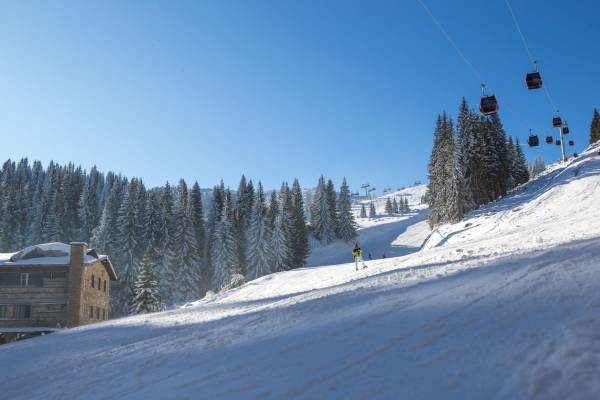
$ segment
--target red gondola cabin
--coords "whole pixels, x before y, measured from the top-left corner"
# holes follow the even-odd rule
[[[542,82],[541,75],[540,73],[536,71],[536,72],[527,73],[526,75],[526,79],[525,79],[527,87],[529,90],[538,89],[542,87]]]
[[[499,108],[497,100],[495,95],[492,95],[488,96],[484,96],[481,98],[480,105],[480,111],[482,115],[490,115],[495,114],[498,112]]]

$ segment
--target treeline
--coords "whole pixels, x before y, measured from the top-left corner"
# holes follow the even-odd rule
[[[434,143],[428,167],[429,183],[426,198],[429,205],[429,223],[432,227],[444,223],[458,222],[465,214],[481,205],[500,198],[513,188],[529,180],[529,168],[518,139],[507,138],[499,116],[495,114],[489,117],[485,117],[470,109],[463,97],[456,124],[445,113],[437,118],[434,136]]]
[[[345,180],[337,193],[331,180],[326,184],[323,176],[319,181],[312,204],[305,205],[305,196],[297,179],[291,186],[284,182],[279,191],[265,192],[260,182],[256,186],[243,176],[235,193],[222,183],[213,188],[207,198],[196,181],[190,189],[183,179],[173,188],[168,182],[164,187],[147,188],[139,178],[130,179],[112,172],[103,174],[94,167],[88,172],[71,164],[64,166],[51,162],[45,170],[39,160],[30,165],[26,158],[16,163],[10,160],[4,162],[0,175],[0,252],[14,251],[36,243],[84,241],[110,257],[120,278],[111,290],[112,315],[121,315],[130,310],[150,309],[156,305],[142,306],[150,292],[163,303],[172,304],[200,298],[209,290],[216,291],[236,286],[269,273],[303,267],[309,254],[309,234],[326,243],[339,238],[350,241],[357,233],[350,207],[350,192]],[[305,211],[311,209],[310,224]]]

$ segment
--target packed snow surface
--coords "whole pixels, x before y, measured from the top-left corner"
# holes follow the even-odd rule
[[[313,267],[266,276],[231,291],[211,296],[176,310],[115,320],[1,346],[0,398],[15,399],[518,399],[597,399],[600,392],[600,182],[600,157],[590,150],[568,164],[552,167],[545,175],[471,215],[459,224],[442,227],[431,234],[423,250],[405,256],[368,262],[369,268],[355,273],[353,264]]]

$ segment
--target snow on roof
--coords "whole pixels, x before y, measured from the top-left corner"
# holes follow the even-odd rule
[[[64,243],[54,242],[50,243],[40,244],[29,246],[16,253],[0,253],[0,266],[3,265],[7,266],[12,265],[69,265],[70,252],[71,246]],[[90,263],[99,259],[105,259],[107,256],[99,255],[93,250],[89,250],[85,258],[85,263]]]

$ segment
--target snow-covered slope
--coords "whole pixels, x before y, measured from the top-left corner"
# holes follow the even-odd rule
[[[355,273],[351,264],[307,268],[266,276],[232,291],[199,301],[185,308],[152,315],[138,316],[65,331],[0,347],[3,371],[0,375],[0,398],[15,399],[316,399],[596,399],[600,389],[600,158],[590,151],[565,166],[557,166],[545,176],[456,225],[444,227],[428,239],[427,249],[402,257],[369,262],[369,269]]]
[[[367,218],[359,218],[360,212],[360,203],[355,205],[354,209],[358,226],[358,237],[354,240],[359,243],[364,252],[366,261],[388,257],[396,257],[409,254],[419,250],[421,246],[431,231],[426,221],[427,215],[427,205],[422,203],[421,199],[426,191],[426,185],[417,185],[373,199],[376,206],[378,217],[373,219]],[[317,266],[338,264],[352,261],[352,250],[355,242],[344,242],[340,240],[324,246],[315,241],[311,241],[311,253],[307,262],[307,266]],[[385,203],[388,197],[407,198],[411,212],[391,216],[385,215]],[[361,202],[366,204],[370,202],[366,200]]]

